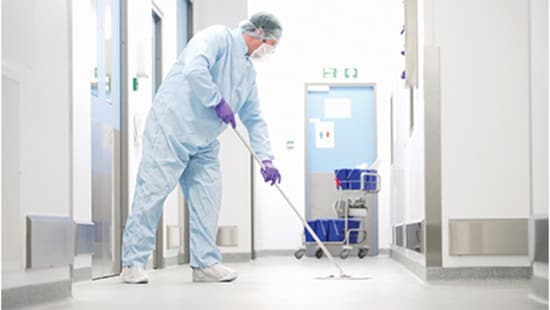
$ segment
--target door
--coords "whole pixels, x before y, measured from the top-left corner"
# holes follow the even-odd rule
[[[95,252],[92,258],[92,278],[100,278],[120,274],[120,204],[121,175],[120,170],[121,157],[120,155],[121,137],[120,133],[121,125],[120,74],[120,4],[119,0],[90,0],[90,10],[93,28],[91,40],[93,47],[93,59],[91,71],[92,148],[92,219],[95,224],[95,241],[94,246]]]
[[[335,182],[334,170],[344,168],[369,168],[377,159],[376,144],[376,120],[375,87],[371,85],[308,85],[306,96],[307,100],[306,107],[306,217],[309,219],[338,217],[332,207],[333,203],[338,197]],[[361,245],[368,245],[371,250],[368,254],[377,255],[377,213],[376,198],[368,202],[369,211],[365,223],[365,227],[368,232],[366,241]],[[336,255],[341,247],[331,249]]]

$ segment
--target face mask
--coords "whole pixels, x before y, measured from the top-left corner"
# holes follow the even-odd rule
[[[275,48],[271,45],[265,43],[261,43],[263,44],[252,53],[251,58],[255,60],[260,60],[260,61],[268,59],[274,52]]]

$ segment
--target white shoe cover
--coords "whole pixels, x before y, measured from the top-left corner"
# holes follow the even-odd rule
[[[148,283],[149,280],[147,274],[143,268],[138,266],[130,266],[128,267],[124,267],[122,272],[121,275],[123,282],[127,283],[136,284],[143,284]]]
[[[210,267],[201,269],[193,269],[193,282],[229,282],[233,281],[238,278],[237,272],[231,269],[220,264],[217,264]]]

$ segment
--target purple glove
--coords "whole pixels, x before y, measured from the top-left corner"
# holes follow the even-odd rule
[[[264,177],[264,181],[267,182],[271,181],[271,185],[273,186],[276,182],[280,184],[281,178],[281,176],[277,168],[276,169],[270,160],[265,160],[261,162],[264,164],[265,169],[261,169],[262,176]]]
[[[222,98],[219,104],[215,106],[216,115],[225,123],[231,123],[232,127],[236,129],[236,125],[235,118],[233,112],[230,107],[226,102],[224,98]]]

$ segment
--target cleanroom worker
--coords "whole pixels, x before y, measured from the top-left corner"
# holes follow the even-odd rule
[[[264,180],[272,185],[281,180],[281,175],[272,162],[274,158],[272,152],[266,124],[261,115],[254,67],[251,60],[264,58],[273,53],[282,33],[281,23],[274,15],[266,13],[259,13],[242,22],[237,29],[230,29],[224,26],[212,26],[196,34],[189,42],[163,81],[156,95],[145,125],[142,157],[139,167],[131,212],[124,230],[122,249],[122,280],[127,283],[148,283],[148,278],[144,268],[155,244],[155,234],[165,200],[179,182],[182,188],[189,207],[190,243],[190,262],[194,282],[228,282],[237,279],[237,273],[221,264],[221,254],[215,243],[221,200],[221,175],[218,157],[220,144],[217,138],[229,125],[236,129],[235,114],[237,114],[249,133],[249,141],[255,153],[263,162],[265,169],[261,170]]]

